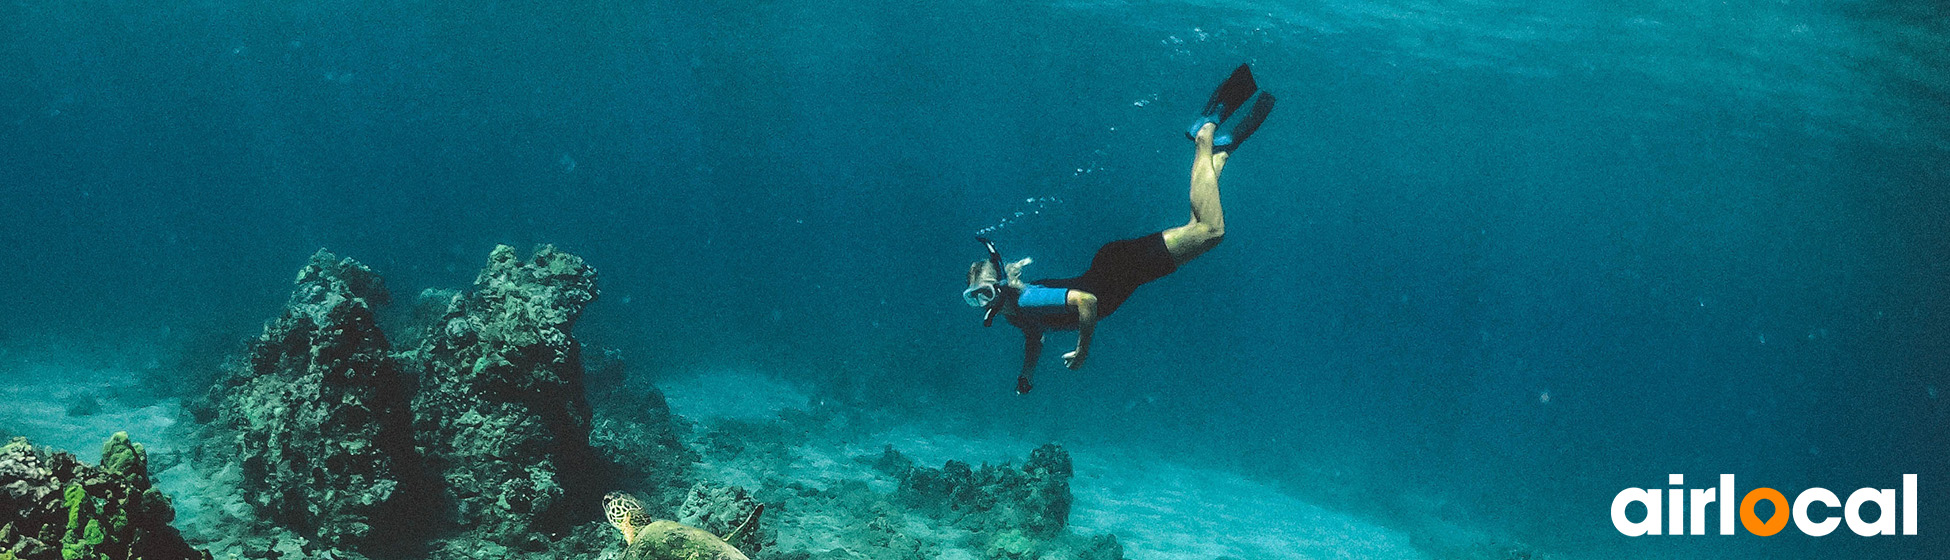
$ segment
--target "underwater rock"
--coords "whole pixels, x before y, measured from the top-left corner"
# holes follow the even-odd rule
[[[425,524],[409,523],[404,517],[412,514],[409,486],[420,483],[419,459],[414,452],[408,399],[413,386],[390,354],[389,342],[375,321],[373,306],[386,303],[390,297],[380,277],[364,265],[320,249],[297,276],[293,294],[280,317],[268,323],[243,362],[233,364],[229,375],[210,392],[209,451],[240,463],[246,500],[272,523],[334,547],[357,548]]]
[[[665,511],[675,506],[685,497],[690,485],[687,478],[699,456],[684,446],[682,439],[690,426],[672,412],[662,392],[651,386],[628,384],[622,360],[612,355],[595,355],[588,365],[589,395],[593,410],[589,442],[605,463],[617,465],[616,486],[651,491],[645,497]]]
[[[890,443],[884,446],[883,454],[873,462],[872,466],[877,470],[897,480],[904,479],[915,466],[914,461],[898,451]]]
[[[1089,538],[1084,541],[1083,546],[1075,548],[1075,557],[1079,560],[1124,560],[1124,550],[1121,544],[1114,535],[1104,534]]]
[[[399,326],[390,331],[389,335],[393,343],[399,348],[417,348],[430,329],[438,324],[454,298],[461,294],[460,290],[448,288],[425,288],[403,305],[402,315],[386,317],[398,322]]]
[[[1019,531],[1029,538],[1046,539],[1056,536],[1066,524],[1072,501],[1069,485],[1073,473],[1069,455],[1055,444],[1046,444],[1032,452],[1022,467],[984,465],[978,470],[961,461],[947,461],[941,469],[914,466],[898,468],[907,460],[889,448],[876,465],[888,465],[882,470],[898,471],[900,483],[897,495],[903,503],[937,516],[952,519],[955,526],[979,533],[1002,535],[1008,531]]]
[[[886,494],[874,491],[862,480],[844,480],[825,485],[792,482],[773,490],[770,497],[779,500],[776,508],[768,508],[767,516],[775,522],[767,527],[777,538],[758,554],[751,556],[755,560],[921,560],[956,557],[942,554],[948,533],[929,526],[927,517],[910,516],[906,509],[889,502]]]
[[[801,558],[813,560],[920,560],[938,558],[1013,560],[1122,560],[1122,548],[1113,535],[1084,536],[1066,529],[1071,471],[1067,454],[1053,444],[1034,450],[1021,468],[1010,465],[972,467],[963,461],[949,461],[940,469],[915,466],[912,460],[888,445],[880,454],[855,457],[856,462],[870,465],[898,484],[890,495],[860,480],[792,481],[758,490],[765,502],[778,504],[776,546],[765,549],[773,556],[753,556],[758,560]]]
[[[603,476],[614,468],[602,463],[590,445],[591,410],[584,393],[581,347],[569,333],[583,309],[597,297],[596,272],[580,258],[544,245],[525,261],[506,245],[494,249],[471,291],[454,297],[417,349],[402,358],[421,372],[421,387],[413,402],[417,434],[431,469],[441,477],[460,526],[477,536],[513,548],[536,551],[546,548],[538,534],[565,532],[576,523],[594,518]]]
[[[693,486],[685,500],[676,512],[677,522],[701,529],[713,535],[729,535],[739,528],[761,504],[747,493],[745,489],[735,486],[724,486],[701,482]],[[763,530],[764,523],[762,515],[754,527],[745,528],[738,542],[728,543],[749,555],[756,554],[772,541]]]
[[[1123,548],[1114,536],[1108,534],[1086,537],[1066,532],[1052,539],[1039,539],[1030,537],[1018,530],[1011,529],[989,536],[983,550],[983,556],[992,560],[1123,560]]]
[[[20,437],[0,448],[0,558],[17,558],[21,560],[193,560],[209,560],[209,553],[190,547],[170,524],[176,517],[169,498],[153,487],[148,471],[147,456],[142,446],[129,440],[126,433],[118,432],[105,442],[99,466],[84,465],[71,454],[35,447]]]

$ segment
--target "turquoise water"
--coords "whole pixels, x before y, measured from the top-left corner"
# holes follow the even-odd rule
[[[1251,482],[1186,485],[1186,493],[1281,492],[1296,524],[1316,508],[1346,514],[1440,555],[1452,540],[1516,540],[1565,557],[1908,557],[1945,548],[1950,451],[1950,267],[1950,23],[1942,7],[1893,2],[1485,2],[1100,2],[548,2],[12,2],[0,7],[0,213],[3,374],[37,384],[57,375],[38,363],[157,378],[177,390],[278,310],[294,271],[320,246],[372,265],[400,295],[467,285],[494,244],[556,243],[600,269],[603,292],[577,333],[673,380],[753,370],[907,425],[946,425],[1077,444],[1081,462],[1144,456]],[[1020,337],[980,322],[954,295],[987,227],[1010,257],[1032,256],[1031,277],[1075,275],[1101,243],[1184,223],[1189,150],[1181,132],[1214,83],[1245,61],[1282,105],[1225,170],[1226,243],[1142,291],[1102,325],[1088,367],[1067,373],[1049,351],[1034,393],[1012,394]],[[1608,522],[1612,496],[1626,487],[1659,487],[1670,472],[1698,481],[1735,472],[1747,487],[1896,487],[1902,473],[1921,475],[1921,536],[1623,537]],[[1081,522],[1109,531],[1118,512],[1101,499]],[[1111,468],[1100,488],[1140,483]],[[37,414],[20,396],[12,418]]]

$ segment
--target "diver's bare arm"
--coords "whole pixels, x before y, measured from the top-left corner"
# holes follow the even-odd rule
[[[1096,322],[1098,317],[1097,300],[1096,296],[1087,292],[1072,291],[1069,298],[1077,310],[1078,315],[1079,331],[1077,347],[1073,352],[1067,353],[1064,357],[1065,366],[1072,370],[1079,369],[1084,363],[1087,358]]]
[[[1018,379],[1017,393],[1027,393],[1032,386],[1033,374],[1043,346],[1043,332],[1039,329],[1030,329],[1024,328],[1023,332],[1025,336],[1025,354],[1021,372]]]

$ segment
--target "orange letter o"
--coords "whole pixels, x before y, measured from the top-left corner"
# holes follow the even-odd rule
[[[1762,537],[1775,535],[1787,526],[1789,517],[1788,512],[1789,505],[1784,495],[1775,489],[1762,487],[1754,490],[1745,495],[1740,505],[1740,519],[1742,524],[1749,532]],[[1774,503],[1774,511],[1769,520],[1764,523],[1759,520],[1755,512],[1755,504],[1761,500],[1767,500]]]

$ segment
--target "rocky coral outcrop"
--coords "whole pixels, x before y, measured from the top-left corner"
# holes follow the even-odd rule
[[[421,372],[421,387],[413,402],[416,430],[430,468],[438,474],[459,523],[470,535],[516,549],[537,552],[548,549],[543,534],[564,532],[575,523],[595,518],[602,476],[615,470],[600,460],[590,445],[591,410],[584,393],[581,348],[570,332],[583,309],[597,297],[596,272],[579,257],[543,245],[528,259],[520,259],[512,247],[498,246],[468,292],[456,295],[417,349],[404,358]]]
[[[170,524],[175,515],[170,499],[151,485],[145,449],[120,432],[105,441],[99,466],[84,465],[71,454],[35,447],[20,437],[0,448],[0,558],[31,560],[209,560],[209,553],[190,547]]]
[[[932,526],[930,519],[892,502],[889,495],[873,490],[865,481],[845,480],[822,486],[795,481],[767,493],[780,502],[775,514],[769,512],[780,540],[754,560],[927,560],[937,558],[969,558],[948,552],[956,543],[951,541],[956,531],[942,531]]]
[[[661,392],[628,376],[616,354],[593,353],[586,373],[582,347],[571,334],[581,312],[597,298],[596,272],[578,257],[544,246],[525,259],[501,245],[468,291],[422,291],[424,309],[445,308],[434,318],[419,317],[413,350],[393,353],[372,312],[389,298],[381,278],[357,262],[320,251],[304,269],[287,306],[193,413],[204,427],[196,464],[217,490],[195,493],[202,505],[184,527],[231,558],[591,559],[613,557],[622,540],[602,519],[600,495],[609,490],[649,491],[651,513],[723,535],[763,502],[769,505],[753,540],[735,543],[757,560],[820,559],[916,560],[947,555],[1015,560],[1119,560],[1123,550],[1112,536],[1086,537],[1065,529],[1071,504],[1069,455],[1053,444],[1037,448],[1022,465],[974,466],[952,460],[939,469],[916,466],[890,447],[876,465],[890,476],[869,481],[855,467],[803,473],[801,445],[845,439],[849,418],[820,411],[784,411],[778,420],[720,420],[695,429],[672,413]],[[99,468],[20,444],[0,454],[0,560],[207,558],[169,528],[170,503],[149,485],[142,448],[120,438],[110,440]]]
[[[684,445],[683,439],[689,430],[689,425],[672,412],[663,394],[653,386],[630,382],[622,359],[613,352],[591,355],[588,365],[589,398],[593,408],[590,443],[604,461],[617,467],[614,478],[617,487],[634,489],[660,511],[672,508],[688,495],[690,470],[700,457]]]
[[[872,463],[874,467],[899,481],[895,500],[915,511],[976,535],[979,542],[971,543],[987,557],[996,560],[1047,559],[1114,560],[1122,559],[1122,547],[1112,535],[1083,536],[1064,531],[1073,501],[1068,484],[1074,473],[1069,454],[1053,443],[1036,448],[1019,468],[1009,464],[972,467],[966,462],[949,460],[940,469],[919,466],[889,445]]]
[[[978,470],[961,461],[947,461],[941,469],[916,466],[889,446],[875,465],[899,480],[898,498],[905,504],[941,516],[954,518],[956,526],[980,533],[997,533],[1014,530],[1034,538],[1048,538],[1060,532],[1067,522],[1072,500],[1068,484],[1073,472],[1068,454],[1055,444],[1046,444],[1033,451],[1020,468],[1009,465],[982,465]]]
[[[293,293],[280,317],[268,323],[248,354],[212,391],[202,419],[209,427],[206,453],[229,457],[241,466],[244,497],[267,521],[334,547],[358,548],[425,524],[404,522],[422,500],[408,499],[422,480],[419,459],[414,451],[408,400],[413,384],[390,354],[390,345],[375,320],[373,307],[390,300],[382,279],[367,266],[320,249],[297,276]]]

